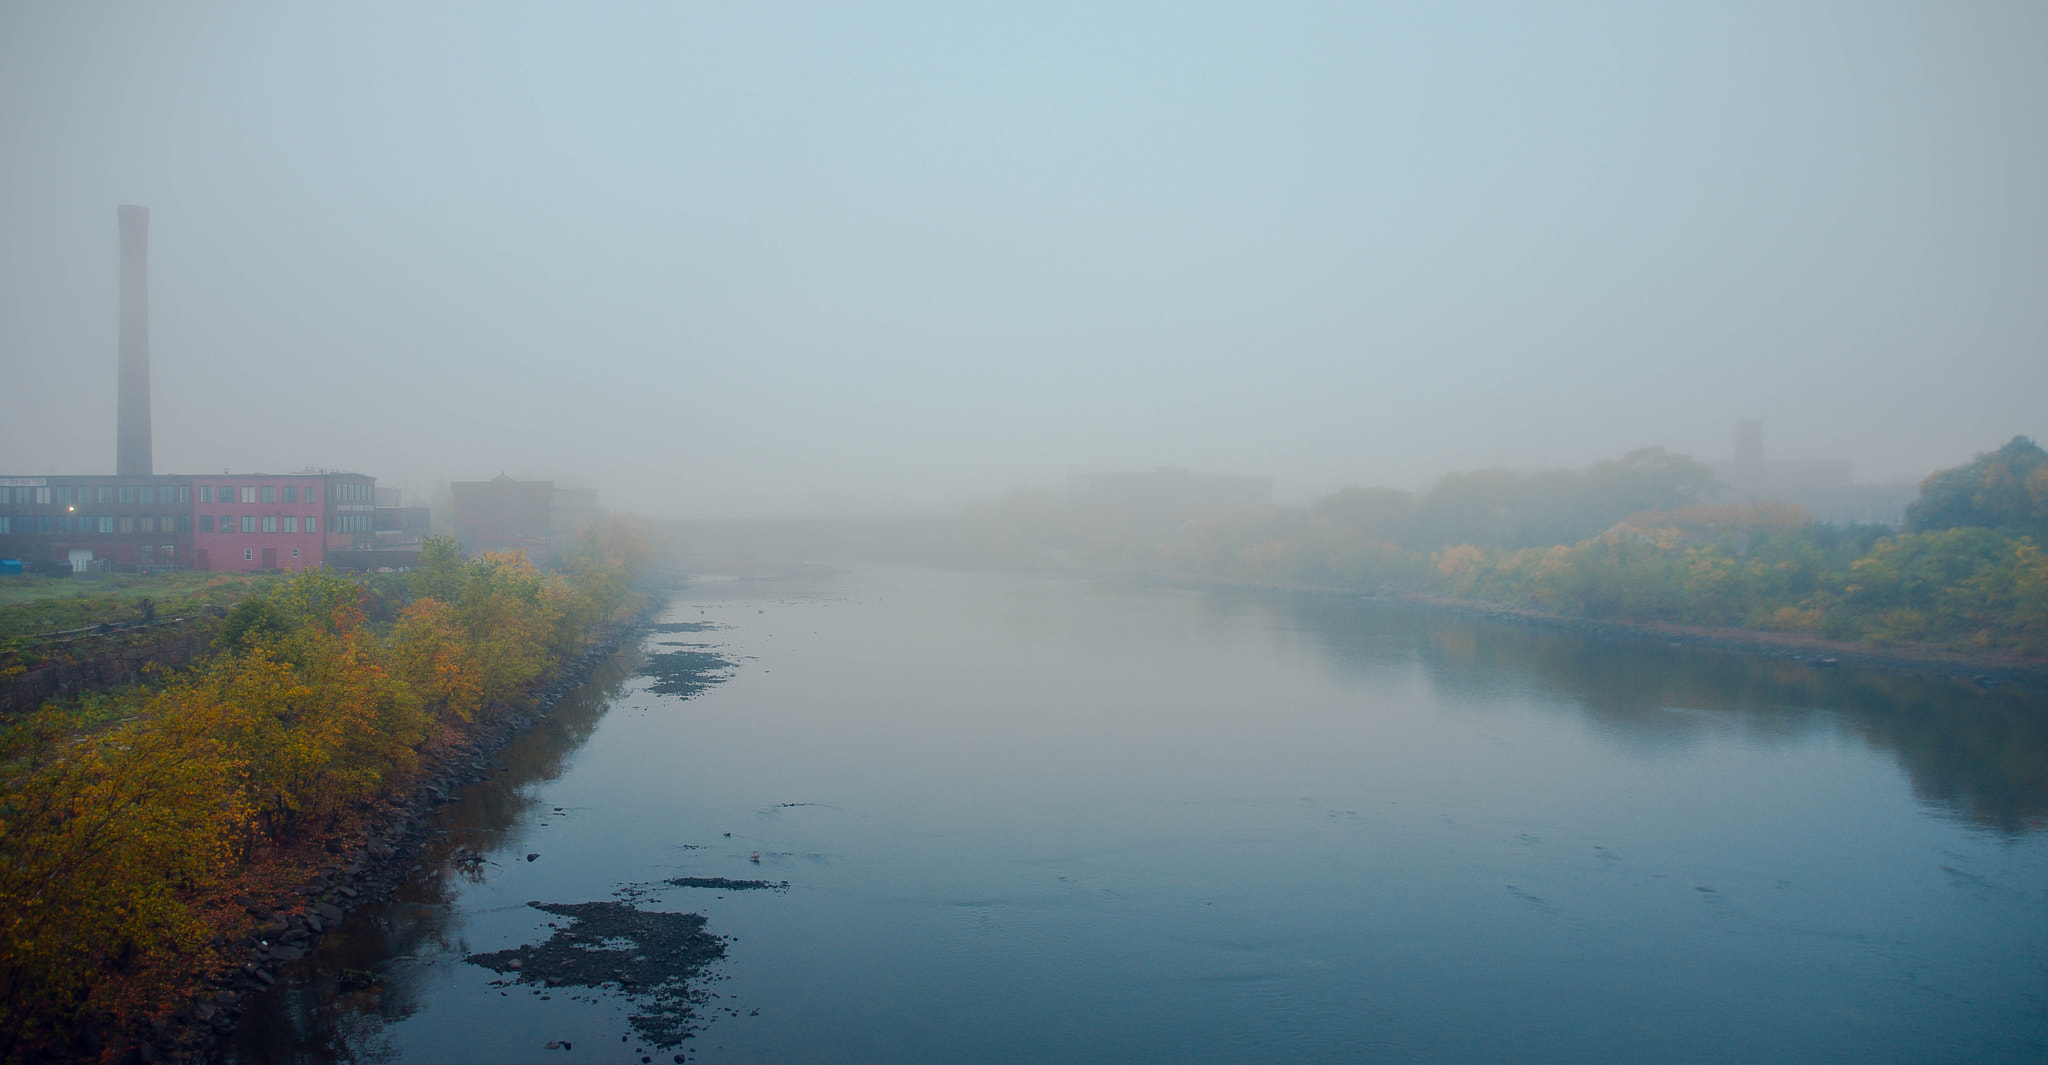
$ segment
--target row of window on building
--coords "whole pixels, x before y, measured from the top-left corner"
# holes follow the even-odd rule
[[[200,515],[198,519],[198,531],[202,533],[220,532],[225,533],[237,532],[300,533],[301,517],[296,515],[279,516],[275,515],[243,515],[239,517],[239,530],[235,515],[223,515],[219,517],[217,531],[214,515]],[[304,516],[303,521],[305,533],[317,533],[319,519],[314,516]]]
[[[155,516],[82,516],[65,514],[61,515],[9,516],[0,514],[0,535],[39,533],[123,534],[148,533],[188,533],[192,531],[190,516]]]
[[[0,486],[0,504],[29,505],[146,505],[193,502],[191,486],[146,486]],[[228,502],[257,503],[300,503],[318,503],[316,487],[311,485],[212,486],[203,484],[198,490],[200,503]],[[358,495],[367,500],[371,485],[344,483],[337,486],[337,498],[345,500]]]
[[[189,533],[194,530],[190,516],[82,516],[65,515],[0,515],[0,535],[80,533],[84,534]],[[197,530],[202,533],[262,532],[295,534],[301,531],[316,535],[319,530],[319,518],[315,516],[279,515],[222,515],[217,519],[209,514],[198,516]],[[370,532],[369,515],[344,515],[338,523],[342,532]]]
[[[0,502],[18,505],[153,505],[161,503],[191,503],[191,486],[146,486],[26,486],[0,487]],[[202,500],[210,490],[202,488]],[[311,502],[311,492],[309,488],[307,501]]]
[[[295,485],[231,486],[222,485],[217,490],[212,486],[200,486],[199,491],[199,502],[203,503],[239,501],[245,503],[299,503],[300,487]],[[304,503],[311,504],[317,502],[315,486],[304,486]]]

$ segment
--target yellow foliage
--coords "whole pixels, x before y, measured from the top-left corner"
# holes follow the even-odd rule
[[[470,651],[452,607],[434,598],[421,598],[405,607],[393,632],[392,653],[393,671],[420,699],[426,712],[466,722],[473,720],[483,701],[481,668]]]
[[[76,718],[48,711],[0,730],[0,1029],[18,1034],[54,1031],[85,1006],[107,975],[153,959],[177,964],[205,931],[188,906],[197,893],[266,843],[290,840],[322,816],[332,821],[347,804],[376,797],[412,770],[429,735],[518,700],[523,687],[579,649],[625,603],[630,577],[653,559],[651,539],[637,523],[614,519],[589,535],[589,549],[563,577],[540,574],[516,552],[464,561],[453,541],[434,541],[413,584],[415,597],[383,638],[365,622],[363,585],[337,574],[314,571],[278,581],[262,598],[241,603],[223,626],[221,652],[148,695],[129,695],[128,714],[112,727],[81,735]]]
[[[1446,577],[1454,578],[1478,568],[1484,557],[1481,549],[1469,544],[1460,544],[1446,548],[1436,555],[1436,563],[1439,573]]]
[[[181,896],[204,885],[226,864],[233,835],[244,816],[238,795],[220,784],[236,775],[233,760],[218,740],[183,722],[137,718],[95,735],[71,736],[64,716],[47,711],[9,731],[0,750],[7,771],[0,775],[0,1028],[22,1036],[45,1027],[84,1003],[100,970],[147,956],[188,949],[203,931],[181,903]]]

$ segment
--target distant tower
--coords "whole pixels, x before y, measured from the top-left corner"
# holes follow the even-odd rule
[[[116,474],[124,477],[147,476],[153,473],[148,334],[148,280],[147,257],[149,212],[145,206],[123,205],[117,208],[120,238],[120,294],[117,448]]]
[[[1739,489],[1753,490],[1761,486],[1764,478],[1763,435],[1763,422],[1759,419],[1744,419],[1737,422],[1733,473]]]

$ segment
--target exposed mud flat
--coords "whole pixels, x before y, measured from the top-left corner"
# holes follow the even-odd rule
[[[676,623],[658,623],[649,627],[652,632],[662,634],[697,633],[717,630],[727,627],[713,622],[678,622]]]
[[[715,652],[690,650],[649,653],[640,672],[655,679],[651,689],[654,693],[686,699],[730,678],[738,665],[735,661]]]
[[[528,903],[536,909],[574,920],[543,943],[466,956],[465,961],[512,977],[509,982],[550,988],[579,987],[630,997],[637,1007],[627,1020],[648,1042],[669,1049],[704,1027],[698,1011],[708,994],[694,982],[709,966],[726,956],[726,938],[705,932],[706,918],[699,914],[640,910],[628,901],[576,903]]]

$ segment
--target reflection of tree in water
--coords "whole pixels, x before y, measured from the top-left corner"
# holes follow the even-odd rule
[[[1817,670],[1803,662],[1666,646],[1647,639],[1604,639],[1568,630],[1486,621],[1391,603],[1303,596],[1276,600],[1293,626],[1316,641],[1333,666],[1365,675],[1420,661],[1437,688],[1475,706],[1525,697],[1532,685],[1562,699],[1608,735],[1624,743],[1662,748],[1700,743],[1717,732],[1735,731],[1752,742],[1784,743],[1826,732],[1846,732],[1898,758],[1917,796],[1978,824],[2013,834],[2048,829],[2048,698],[2015,690],[1983,690],[1957,681],[1860,669]]]
[[[1849,686],[1880,689],[1855,714],[1870,740],[1894,751],[1911,776],[1917,797],[1958,810],[1970,819],[2012,834],[2048,829],[2048,709],[2041,698],[2014,692],[1958,693],[1956,684],[1869,675],[1852,675],[1838,681]]]
[[[386,1027],[417,1013],[423,1000],[413,966],[385,966],[385,959],[431,957],[450,951],[447,899],[454,885],[443,869],[405,884],[394,900],[361,908],[322,941],[321,948],[281,976],[278,986],[264,996],[252,1000],[228,1047],[227,1060],[251,1065],[287,1062],[303,1065],[332,1062],[377,1062],[394,1060],[398,1055]]]
[[[255,1065],[393,1061],[398,1055],[386,1029],[421,1010],[424,997],[420,976],[440,966],[460,964],[463,954],[450,921],[461,885],[491,871],[451,860],[456,853],[490,849],[512,828],[530,820],[538,801],[523,792],[526,784],[559,777],[569,756],[587,741],[640,663],[638,653],[627,652],[600,663],[586,683],[562,697],[542,723],[512,739],[498,754],[507,769],[465,789],[462,802],[446,808],[449,831],[421,842],[411,877],[388,901],[359,908],[306,959],[283,974],[275,990],[253,998],[227,1049],[227,1061]],[[392,959],[433,959],[433,963],[389,964]]]

